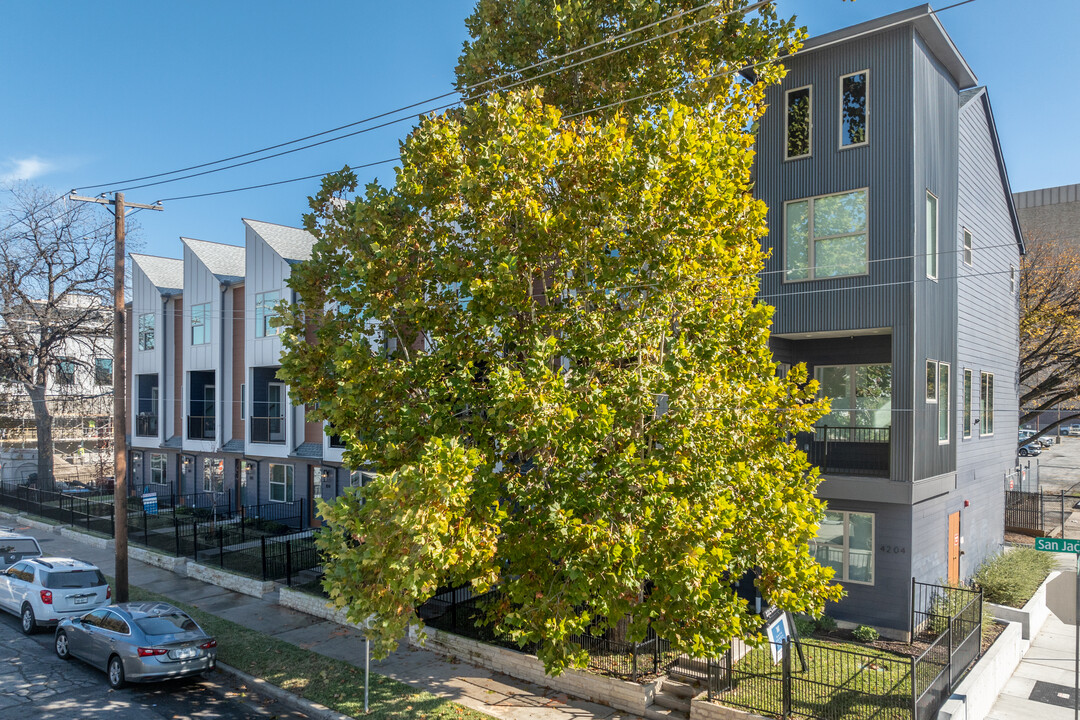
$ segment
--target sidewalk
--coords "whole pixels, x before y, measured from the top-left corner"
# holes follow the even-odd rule
[[[1035,637],[1016,670],[998,697],[986,720],[1072,720],[1074,716],[1073,707],[1076,627],[1064,624],[1052,614]],[[1075,570],[1075,555],[1058,553],[1058,569]]]
[[[384,660],[370,662],[372,671],[492,716],[509,720],[584,720],[592,718],[630,720],[635,717],[609,707],[573,698],[558,692],[403,644],[399,650]],[[234,592],[130,559],[129,580],[131,584],[167,596],[246,627],[317,653],[363,667],[363,644],[361,634],[355,629],[320,619],[277,605],[272,595],[262,599]],[[114,551],[99,549],[76,539],[27,528],[28,533],[38,538],[46,555],[75,557],[95,564],[108,574],[114,571]],[[18,524],[18,518],[9,517],[7,521]]]

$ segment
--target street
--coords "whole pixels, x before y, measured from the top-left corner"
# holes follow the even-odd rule
[[[18,619],[6,613],[0,613],[0,716],[22,720],[150,720],[162,719],[249,720],[259,719],[302,720],[307,717],[239,688],[225,675],[217,671],[206,679],[198,678],[143,685],[131,685],[119,691],[110,691],[104,674],[77,660],[63,661],[56,656],[52,648],[53,633],[47,629],[27,638],[18,628]]]

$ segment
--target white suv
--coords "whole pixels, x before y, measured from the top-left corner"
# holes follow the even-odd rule
[[[0,575],[0,608],[20,617],[22,632],[32,634],[39,625],[54,625],[64,618],[83,614],[108,604],[111,598],[111,590],[99,569],[92,564],[69,558],[35,558],[18,561]]]

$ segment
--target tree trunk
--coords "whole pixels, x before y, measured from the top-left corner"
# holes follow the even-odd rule
[[[26,387],[34,409],[38,454],[37,463],[37,481],[36,485],[39,489],[54,490],[54,467],[53,458],[54,450],[52,417],[46,402],[46,390],[44,385]]]

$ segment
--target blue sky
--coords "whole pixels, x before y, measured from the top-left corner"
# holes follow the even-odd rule
[[[0,11],[0,181],[24,176],[60,191],[176,169],[300,137],[449,91],[472,0],[440,0],[240,3],[197,0],[171,4],[105,1],[93,3],[4,2]],[[1080,112],[1080,97],[1058,78],[1076,67],[1075,32],[1080,25],[1080,4],[1074,0],[1040,0],[1022,5],[1006,0],[980,0],[942,13],[939,17],[991,96],[1014,191],[1080,182],[1080,147],[1073,125]],[[243,243],[242,216],[297,226],[316,179],[261,190],[166,203],[166,212],[139,214],[144,252],[173,256],[180,255],[180,236],[237,244]],[[142,202],[280,180],[396,156],[398,142],[413,122],[409,121],[266,162],[161,186],[129,190],[127,199]],[[782,13],[796,14],[814,35],[912,6],[911,0],[778,0]],[[362,179],[392,180],[392,164],[363,171]]]

